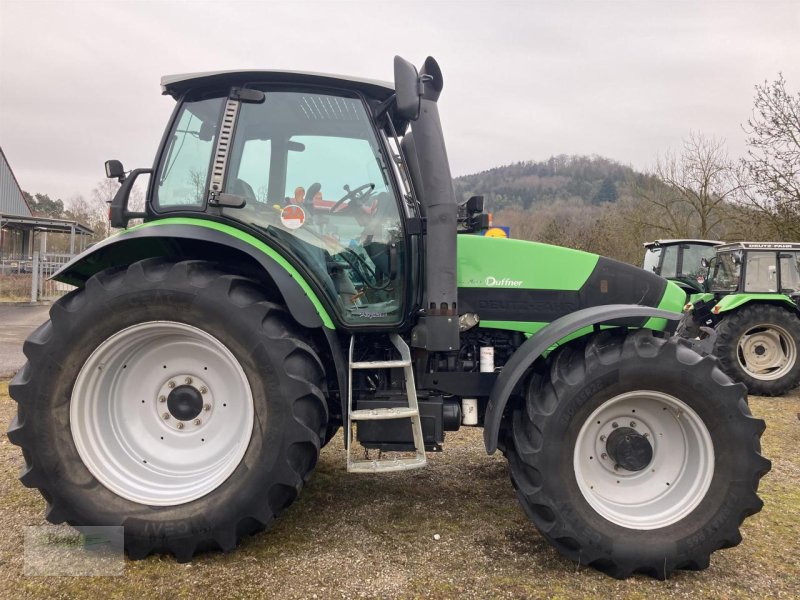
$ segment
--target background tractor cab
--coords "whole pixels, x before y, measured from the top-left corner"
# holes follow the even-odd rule
[[[703,285],[705,270],[701,265],[703,258],[707,260],[714,256],[714,247],[724,242],[719,241],[694,239],[664,239],[644,244],[645,250],[643,268],[676,283],[687,292],[687,296],[703,291]]]
[[[703,285],[703,292],[692,296],[685,320],[690,323],[688,330],[696,333],[699,326],[715,327],[717,335],[713,350],[730,376],[747,384],[752,393],[767,395],[781,395],[800,383],[800,360],[797,355],[800,344],[800,243],[738,242],[717,246],[713,257],[705,263],[708,274]]]

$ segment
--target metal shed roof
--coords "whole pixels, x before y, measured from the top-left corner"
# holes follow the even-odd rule
[[[0,213],[22,217],[32,217],[32,213],[23,196],[21,189],[1,147],[0,148]]]

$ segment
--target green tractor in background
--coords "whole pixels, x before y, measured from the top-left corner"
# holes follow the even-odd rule
[[[761,509],[757,483],[770,468],[757,443],[765,424],[749,414],[745,389],[720,371],[717,359],[695,352],[695,342],[669,335],[686,300],[681,288],[637,267],[572,249],[475,235],[488,225],[479,196],[457,205],[437,105],[444,81],[437,62],[429,57],[420,71],[397,56],[394,84],[339,76],[279,71],[236,71],[164,77],[162,87],[177,103],[152,167],[125,172],[118,160],[106,163],[107,174],[122,184],[110,207],[111,224],[124,230],[84,252],[54,276],[78,287],[53,305],[48,320],[24,342],[27,363],[9,385],[19,411],[7,434],[26,458],[21,483],[39,489],[47,502],[47,520],[80,526],[122,526],[129,558],[167,551],[183,562],[206,550],[232,551],[243,536],[265,529],[293,502],[315,468],[321,448],[343,427],[347,471],[371,475],[426,466],[428,452],[442,451],[445,431],[480,425],[487,453],[504,452],[521,505],[546,539],[569,558],[621,578],[640,571],[664,579],[676,569],[704,569],[712,552],[740,543],[740,522]],[[144,212],[129,211],[127,201],[137,176],[150,175]],[[365,458],[363,448],[380,451],[380,459]]]
[[[800,384],[800,301],[800,243],[761,243],[738,242],[717,246],[713,257],[702,262],[707,273],[702,292],[690,295],[685,319],[679,330],[689,336],[699,335],[699,327],[713,328],[716,338],[713,343],[713,352],[719,359],[724,371],[734,379],[746,384],[750,393],[771,396],[782,395]]]

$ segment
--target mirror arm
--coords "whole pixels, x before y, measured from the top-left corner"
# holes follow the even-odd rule
[[[137,218],[145,218],[148,216],[146,212],[131,212],[127,210],[127,206],[130,194],[138,176],[142,174],[152,174],[153,168],[141,168],[132,170],[127,177],[125,177],[119,189],[110,203],[109,218],[111,226],[117,228],[126,228],[129,220]]]

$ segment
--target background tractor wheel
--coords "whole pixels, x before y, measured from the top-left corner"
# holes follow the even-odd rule
[[[99,273],[51,307],[51,319],[30,336],[23,347],[28,362],[11,383],[10,393],[18,403],[18,413],[9,431],[9,440],[22,447],[26,465],[20,480],[27,486],[38,488],[47,501],[47,519],[58,524],[124,526],[125,545],[131,558],[142,558],[152,552],[171,552],[182,562],[205,549],[232,550],[242,536],[270,525],[274,518],[293,501],[314,468],[327,424],[327,407],[322,391],[324,376],[322,364],[284,308],[266,300],[265,291],[253,280],[226,273],[206,261],[173,262],[150,259]]]
[[[622,330],[611,330],[565,346],[532,375],[525,404],[514,411],[511,433],[505,444],[514,486],[525,511],[545,538],[563,554],[582,565],[589,565],[620,579],[639,571],[664,580],[674,569],[706,569],[711,552],[740,543],[739,525],[745,517],[759,511],[762,503],[756,494],[759,478],[769,470],[770,462],[760,456],[758,440],[765,423],[750,416],[743,387],[722,374],[713,357],[702,357],[678,341],[656,338],[648,329],[629,334]]]
[[[770,396],[782,395],[800,383],[800,360],[797,355],[800,342],[800,319],[797,314],[776,305],[760,303],[748,305],[724,317],[716,328],[718,335],[714,352],[719,358],[724,371],[735,380],[744,383],[752,394]]]

